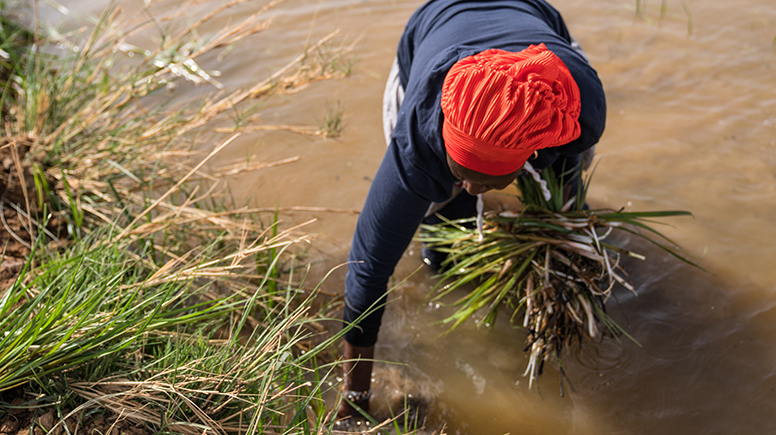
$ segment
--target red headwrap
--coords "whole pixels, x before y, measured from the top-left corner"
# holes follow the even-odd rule
[[[489,175],[504,175],[517,171],[536,150],[566,144],[579,137],[580,96],[578,87],[565,64],[543,44],[533,45],[517,53],[494,49],[487,50],[460,60],[453,65],[444,81],[441,102],[444,117],[443,136],[447,152],[455,162],[469,169]]]

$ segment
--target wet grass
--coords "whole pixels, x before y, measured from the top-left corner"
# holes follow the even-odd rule
[[[635,0],[634,9],[634,17],[648,22],[652,22],[652,18],[650,18],[647,12],[649,2],[642,0]],[[694,31],[694,24],[693,15],[687,0],[678,0],[686,18],[687,24],[687,32],[688,36],[692,35]],[[668,0],[661,0],[658,14],[657,23],[659,27],[662,27],[668,12]]]
[[[324,137],[338,137],[342,132],[345,126],[344,117],[345,112],[343,103],[340,100],[335,103],[327,104],[324,116],[319,126],[320,131]]]

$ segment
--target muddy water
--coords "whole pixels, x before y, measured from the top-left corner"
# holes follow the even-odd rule
[[[394,296],[386,314],[376,357],[391,362],[378,365],[374,403],[378,414],[386,415],[386,403],[406,393],[423,406],[428,428],[454,434],[692,434],[773,433],[776,427],[776,284],[776,82],[776,4],[771,0],[740,0],[728,2],[666,0],[663,14],[658,0],[628,0],[554,1],[601,76],[609,105],[608,128],[598,147],[598,165],[589,200],[592,205],[633,210],[685,209],[693,212],[694,218],[674,219],[664,232],[695,254],[709,273],[697,271],[642,243],[631,241],[630,246],[647,254],[647,261],[628,263],[639,296],[621,291],[609,310],[640,344],[610,340],[567,354],[566,369],[574,388],[559,398],[557,368],[546,366],[544,375],[530,391],[524,376],[523,334],[502,320],[490,332],[466,326],[449,334],[434,322],[444,318],[450,309],[422,302],[433,282],[426,269],[409,276],[421,265],[416,245],[411,246],[397,269]],[[299,156],[298,162],[236,177],[228,181],[237,204],[322,206],[344,209],[360,209],[385,147],[379,118],[382,89],[405,20],[421,2],[381,0],[296,1],[280,6],[271,29],[213,64],[224,73],[220,80],[228,86],[247,85],[265,77],[300,52],[308,37],[317,38],[339,27],[344,41],[357,41],[357,61],[351,78],[314,85],[299,94],[277,98],[259,107],[263,123],[316,124],[324,115],[324,105],[344,104],[346,129],[340,138],[325,140],[282,132],[243,137],[222,156],[219,165],[241,160],[270,161]],[[311,252],[322,270],[345,261],[355,216],[335,213],[311,215],[298,213],[285,216],[288,223],[318,218],[306,231],[321,234]],[[342,291],[343,275],[337,272],[325,285],[331,291]],[[79,1],[69,6],[80,11],[96,10],[95,2]]]

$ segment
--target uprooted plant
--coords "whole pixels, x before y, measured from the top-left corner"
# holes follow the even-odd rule
[[[524,208],[519,211],[493,211],[485,214],[482,227],[475,228],[476,218],[453,221],[431,226],[424,226],[421,232],[421,241],[447,254],[440,277],[444,279],[435,288],[436,300],[467,284],[475,286],[453,304],[459,308],[444,321],[454,328],[480,310],[485,310],[477,325],[493,325],[499,310],[508,309],[511,313],[510,321],[525,328],[528,334],[524,350],[530,355],[525,375],[529,376],[529,387],[542,370],[544,362],[551,358],[558,362],[561,378],[561,393],[564,369],[561,359],[563,349],[571,343],[599,339],[605,335],[616,337],[623,334],[633,339],[606,314],[605,304],[617,283],[635,292],[622,263],[623,256],[645,260],[642,255],[618,245],[613,239],[618,232],[631,234],[655,244],[683,261],[694,264],[678,253],[676,245],[653,227],[654,218],[690,215],[684,211],[629,212],[605,209],[587,210],[585,200],[589,178],[573,197],[563,202],[563,181],[548,170],[539,175],[517,177],[519,196]]]

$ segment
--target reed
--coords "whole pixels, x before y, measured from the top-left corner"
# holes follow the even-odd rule
[[[573,343],[591,342],[604,337],[631,336],[606,314],[606,303],[617,284],[635,293],[623,264],[623,258],[628,257],[644,260],[644,256],[618,244],[614,237],[619,233],[626,233],[651,242],[681,260],[692,264],[671,240],[654,228],[655,219],[690,215],[683,211],[630,212],[605,209],[585,210],[586,187],[582,187],[568,200],[564,202],[562,177],[556,177],[549,168],[542,172],[541,179],[525,176],[517,177],[519,196],[524,208],[520,211],[493,211],[485,214],[483,228],[475,228],[476,218],[445,222],[441,224],[421,227],[420,239],[429,246],[448,254],[440,274],[441,281],[434,289],[433,298],[437,300],[459,289],[470,289],[452,305],[459,307],[444,322],[456,327],[476,313],[484,313],[476,325],[492,326],[499,311],[508,310],[510,322],[528,331],[524,351],[530,353],[525,375],[529,377],[529,387],[542,370],[545,360],[556,361],[560,369],[562,395],[564,370],[561,357],[564,348]],[[589,179],[578,186],[589,186]]]
[[[342,101],[337,101],[336,103],[328,104],[326,108],[325,114],[319,126],[319,130],[324,137],[329,137],[333,138],[339,136],[345,127],[344,116],[344,107]]]

